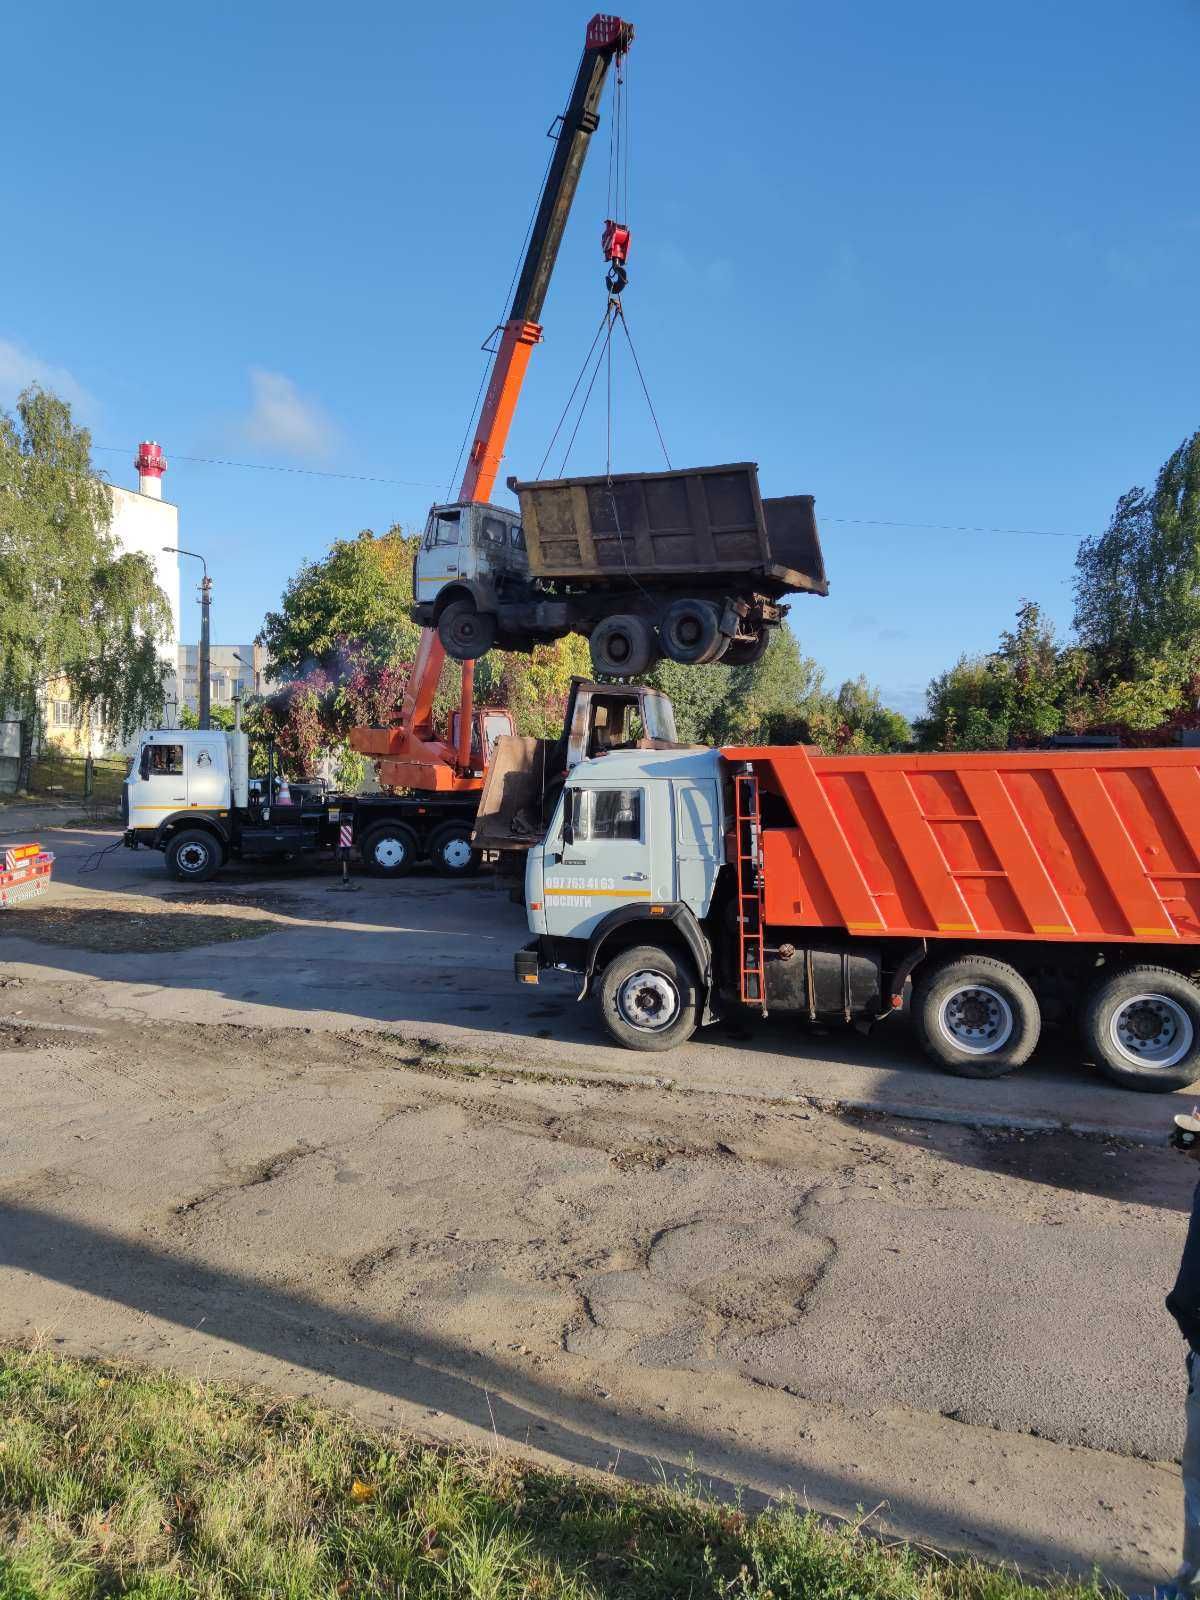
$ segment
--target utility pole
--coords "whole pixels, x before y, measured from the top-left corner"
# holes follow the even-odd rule
[[[187,556],[201,561],[203,574],[200,586],[201,626],[199,652],[199,694],[198,721],[201,730],[208,730],[210,726],[211,669],[210,664],[210,621],[212,580],[208,577],[206,559],[199,554],[176,547],[162,547],[164,552]]]

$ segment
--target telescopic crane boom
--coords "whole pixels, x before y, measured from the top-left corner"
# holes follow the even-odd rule
[[[541,313],[592,135],[599,125],[599,103],[611,64],[628,50],[635,34],[632,25],[613,15],[596,14],[587,25],[585,45],[568,104],[554,132],[555,147],[506,324],[501,330],[483,404],[459,489],[457,505],[487,502],[492,493],[532,349],[542,338]],[[445,650],[435,629],[425,628],[402,701],[398,724],[388,729],[354,729],[349,738],[353,748],[378,760],[380,780],[387,787],[460,791],[480,788],[486,757],[484,732],[473,712],[474,661],[462,663],[462,689],[456,740],[438,739],[433,728],[433,704],[445,660]],[[609,221],[604,234],[604,254],[623,277],[629,230]]]

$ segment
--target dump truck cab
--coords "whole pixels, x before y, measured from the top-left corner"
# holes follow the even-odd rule
[[[620,750],[579,763],[570,774],[541,846],[530,852],[527,865],[526,895],[531,932],[574,947],[581,959],[603,930],[635,922],[660,923],[681,910],[698,924],[708,916],[724,854],[724,808],[721,759],[715,750],[690,747]]]
[[[528,580],[529,565],[520,516],[513,510],[486,503],[459,502],[431,507],[414,566],[414,618],[424,626],[438,627],[450,606],[458,606],[454,616],[490,618],[493,637],[495,612],[505,591]],[[463,623],[461,640],[450,625],[448,644],[471,649],[480,623]]]

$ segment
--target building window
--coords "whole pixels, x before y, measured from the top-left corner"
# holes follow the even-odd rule
[[[53,703],[53,725],[57,728],[72,726],[72,708],[69,700],[56,699]]]

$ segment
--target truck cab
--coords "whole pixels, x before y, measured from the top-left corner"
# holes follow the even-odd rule
[[[124,843],[130,848],[146,847],[165,851],[171,871],[178,877],[200,880],[211,875],[227,855],[230,842],[236,836],[238,815],[248,804],[248,741],[245,733],[219,730],[186,730],[177,728],[150,730],[142,735],[123,789]]]
[[[436,628],[448,652],[457,659],[474,659],[495,643],[497,606],[503,593],[528,581],[529,565],[520,515],[512,510],[485,503],[462,502],[431,507],[414,566],[414,621]]]

